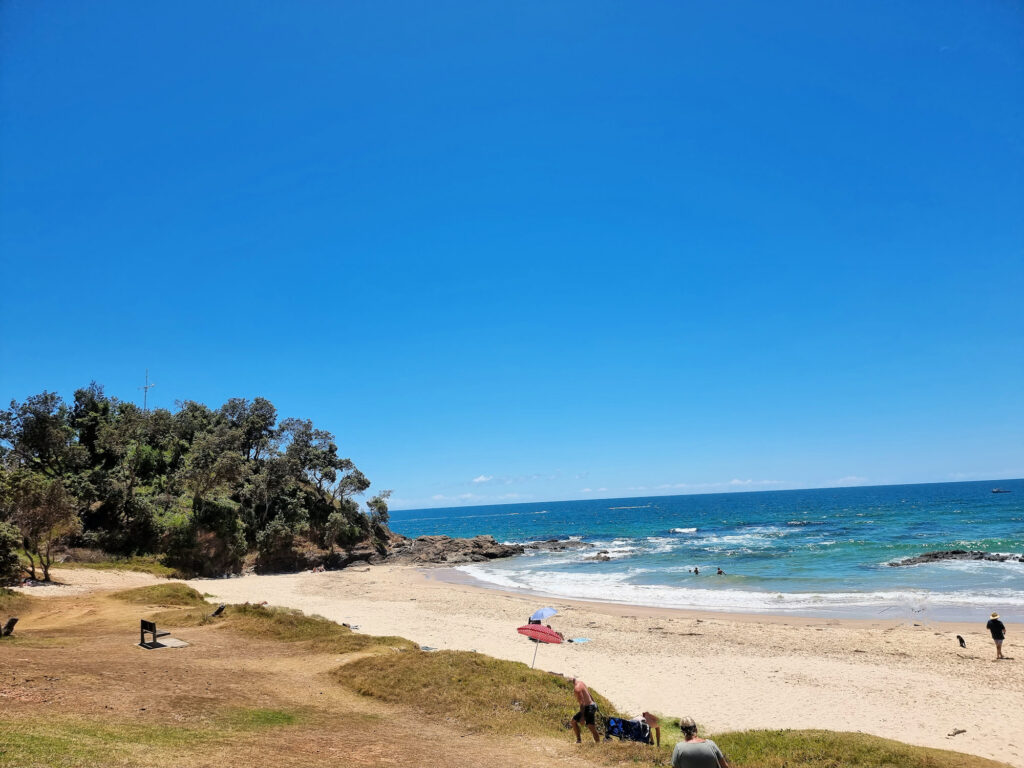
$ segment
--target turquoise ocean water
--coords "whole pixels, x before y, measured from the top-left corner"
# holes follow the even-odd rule
[[[596,549],[530,553],[514,558],[459,568],[484,585],[548,596],[681,608],[809,615],[974,621],[996,609],[1011,622],[1024,620],[1024,563],[948,562],[893,568],[887,562],[933,550],[966,549],[1008,553],[1024,553],[1024,480],[997,481],[592,500],[392,512],[391,528],[406,535],[443,534],[456,537],[490,534],[500,541],[521,542],[572,537],[594,544]],[[611,561],[589,560],[599,548],[608,551]],[[992,494],[993,487],[1006,488],[1010,493]],[[718,566],[728,575],[714,575]]]

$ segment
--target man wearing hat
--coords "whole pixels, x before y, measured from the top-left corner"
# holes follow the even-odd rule
[[[990,632],[996,647],[996,660],[1004,659],[1001,648],[1005,635],[1005,625],[1001,621],[997,612],[993,612],[990,619],[987,623],[986,627]]]

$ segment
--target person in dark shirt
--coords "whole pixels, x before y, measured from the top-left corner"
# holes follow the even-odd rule
[[[996,647],[996,660],[1004,659],[1002,652],[1002,644],[1005,637],[1005,625],[1000,621],[998,612],[993,612],[990,619],[987,623],[986,627],[990,632]]]

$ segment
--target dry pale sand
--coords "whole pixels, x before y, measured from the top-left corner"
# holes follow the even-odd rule
[[[51,571],[52,582],[48,583],[39,582],[35,586],[17,587],[13,590],[38,598],[56,598],[88,593],[98,590],[127,589],[166,581],[142,572],[95,569],[61,568],[53,567]]]
[[[711,731],[757,728],[818,728],[866,732],[910,743],[967,752],[1024,767],[1024,652],[1014,661],[993,662],[994,649],[981,620],[973,625],[792,618],[702,613],[534,598],[440,580],[443,571],[395,566],[378,566],[366,569],[193,581],[187,583],[219,602],[260,602],[296,608],[357,626],[365,633],[403,636],[430,647],[479,651],[497,657],[529,663],[536,646],[514,631],[535,608],[550,604],[560,612],[549,622],[568,637],[590,637],[589,643],[539,646],[537,667],[583,678],[622,709],[691,715]],[[97,582],[94,572],[61,571],[77,581]],[[1013,657],[1015,626],[1003,651]],[[968,649],[960,649],[954,635],[964,635]],[[967,733],[948,736],[956,728]]]

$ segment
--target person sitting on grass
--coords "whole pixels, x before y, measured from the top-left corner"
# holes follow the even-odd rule
[[[572,717],[571,724],[577,743],[581,743],[581,731],[579,723],[584,722],[594,738],[595,743],[599,743],[600,739],[596,728],[595,721],[597,706],[592,697],[587,686],[583,681],[572,677],[573,691],[579,705],[579,711]]]
[[[694,720],[688,716],[680,719],[679,725],[684,737],[684,741],[678,742],[673,751],[671,759],[672,768],[732,768],[722,752],[713,741],[704,739],[697,736],[697,726]]]
[[[657,716],[645,710],[640,716],[633,719],[638,722],[642,721],[647,723],[656,739],[656,746],[660,746],[660,720]]]

